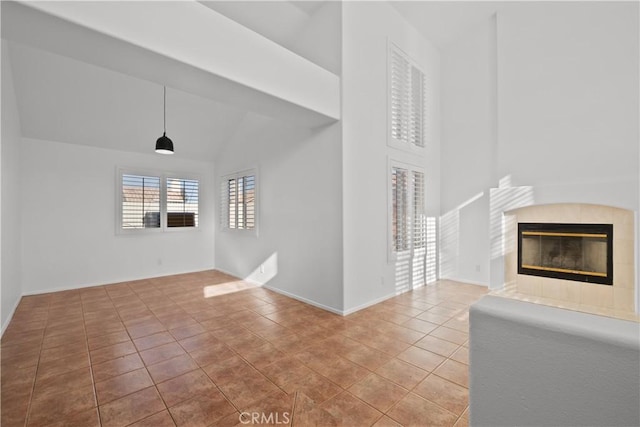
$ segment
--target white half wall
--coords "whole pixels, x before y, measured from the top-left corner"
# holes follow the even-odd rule
[[[428,217],[437,217],[440,213],[440,123],[439,114],[440,60],[438,51],[387,2],[343,2],[343,70],[342,77],[343,99],[343,137],[344,269],[344,310],[350,312],[401,292],[400,285],[396,281],[396,263],[388,261],[389,203],[387,192],[389,185],[389,161],[396,161],[410,164],[423,168],[425,172],[426,212]],[[387,55],[389,42],[394,43],[415,61],[425,73],[432,135],[422,156],[389,147],[387,143]],[[402,290],[408,289],[404,284]]]
[[[640,399],[640,325],[636,322],[583,313],[487,295],[470,307],[470,374],[469,379],[470,426],[635,426],[640,425],[640,411],[637,406]]]
[[[20,206],[21,202],[20,157],[21,143],[20,120],[15,97],[13,82],[6,41],[2,40],[1,76],[2,80],[1,105],[1,202],[1,250],[0,323],[3,333],[22,294],[21,270],[21,217]]]
[[[24,294],[38,293],[209,269],[214,268],[214,176],[212,163],[187,160],[153,154],[138,154],[55,142],[25,139],[22,144],[22,155],[20,165],[20,186],[22,230],[22,274]],[[116,234],[117,196],[117,167],[141,170],[187,173],[200,176],[200,228],[195,230],[171,230],[166,232],[143,234]],[[153,141],[149,141],[149,148],[152,153]]]

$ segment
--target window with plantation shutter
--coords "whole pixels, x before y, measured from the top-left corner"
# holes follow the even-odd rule
[[[255,231],[257,227],[256,184],[257,183],[256,174],[253,170],[225,176],[222,180],[221,197],[222,216],[222,229],[235,230]]]
[[[406,251],[424,250],[427,244],[427,225],[428,219],[426,215],[425,198],[425,174],[421,168],[400,162],[390,161],[389,178],[389,195],[390,199],[389,226],[390,233],[389,244],[391,259],[395,259],[395,254]]]
[[[121,174],[121,229],[130,230],[150,228],[160,228],[160,187],[161,179],[157,176],[149,176],[126,174]]]
[[[167,227],[198,227],[199,180],[174,178],[166,178],[166,221]]]
[[[400,252],[409,249],[409,221],[408,190],[408,170],[394,166],[391,173],[392,213],[392,234],[393,252]]]
[[[425,198],[424,173],[416,171],[412,171],[413,201],[413,248],[423,248],[426,246],[427,234],[427,219],[425,211]]]
[[[118,169],[119,195],[119,209],[117,233],[152,231],[165,231],[169,228],[175,229],[182,228],[197,228],[199,221],[199,180],[192,178],[176,178],[163,173],[137,173]]]
[[[389,160],[389,214],[388,261],[394,264],[396,290],[415,288],[424,285],[429,280],[434,281],[433,267],[435,263],[433,256],[435,233],[433,225],[434,218],[428,218],[425,203],[425,174],[422,168],[411,164]]]
[[[390,44],[388,60],[389,64],[388,90],[389,128],[389,144],[398,148],[425,147],[425,129],[426,125],[425,114],[425,95],[426,87],[424,74],[410,58],[395,45]]]
[[[223,192],[227,199],[227,223],[225,224],[226,228],[232,229],[236,229],[237,217],[237,178],[226,178],[226,188],[223,188]],[[223,203],[225,200],[223,197]]]

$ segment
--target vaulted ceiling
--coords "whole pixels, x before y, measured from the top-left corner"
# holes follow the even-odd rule
[[[163,88],[157,84],[66,57],[21,45],[12,44],[9,52],[23,136],[32,138],[137,152],[150,152],[153,144],[163,131]],[[247,112],[214,100],[167,88],[167,133],[175,141],[179,156],[195,159],[213,159],[216,152],[232,134]]]
[[[163,123],[162,98],[162,85],[139,77],[85,62],[79,59],[10,41],[6,44],[11,65],[23,136],[32,138],[146,153],[161,134]],[[212,160],[216,155],[241,127],[261,126],[264,122],[259,114],[226,102],[168,87],[167,92],[167,134],[177,143],[177,155],[186,158]],[[318,59],[310,56],[308,51],[299,47],[299,35],[316,15],[327,5],[327,1],[201,1],[203,5],[273,41],[293,52],[318,64]],[[492,2],[479,6],[473,2],[410,2],[390,2],[415,27],[439,46],[445,45],[467,26],[492,13],[498,3]],[[339,64],[328,62],[319,64],[335,74],[339,74]]]
[[[94,63],[85,62],[83,56],[49,51],[42,47],[16,42],[11,36],[6,39],[3,27],[3,49],[7,49],[21,122],[23,137],[144,153],[152,152],[151,148],[163,130],[163,90],[161,84],[140,77],[134,73],[121,72],[116,67],[109,69]],[[166,105],[167,134],[176,142],[176,156],[211,161],[240,128],[265,126],[264,113],[208,96],[200,96],[168,85]],[[294,52],[299,33],[324,2],[306,2],[302,4],[282,2],[201,2],[206,6]],[[99,46],[92,46],[89,39],[81,49],[99,50]],[[39,32],[35,24],[26,31]],[[286,126],[296,125],[293,119]]]

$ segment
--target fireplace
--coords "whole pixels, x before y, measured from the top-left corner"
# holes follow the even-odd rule
[[[613,224],[575,224],[553,223],[518,223],[518,274],[555,278],[606,285],[613,285]]]

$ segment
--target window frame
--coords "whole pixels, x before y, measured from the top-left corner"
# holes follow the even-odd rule
[[[201,199],[202,191],[201,186],[202,180],[199,174],[177,172],[125,167],[118,167],[116,171],[116,204],[115,208],[116,212],[116,235],[130,235],[154,233],[179,232],[193,232],[200,230],[201,218]],[[159,203],[160,205],[160,227],[146,228],[123,228],[123,223],[122,219],[124,198],[123,187],[123,175],[144,176],[156,178],[160,179]],[[198,208],[196,226],[169,227],[167,225],[168,202],[167,197],[167,179],[192,180],[197,181],[198,185]]]
[[[426,149],[430,142],[429,131],[429,120],[427,96],[428,77],[422,66],[396,44],[387,39],[387,85],[386,89],[387,99],[387,145],[390,147],[422,156],[426,154]],[[418,145],[408,140],[398,139],[393,136],[393,120],[392,103],[394,54],[398,55],[407,61],[409,67],[413,67],[419,71],[422,78],[421,105],[422,103],[421,126],[422,145]],[[413,112],[413,105],[410,99],[408,101],[409,107],[408,116],[410,117],[408,126],[411,127]]]
[[[258,237],[259,233],[260,215],[260,181],[258,167],[246,169],[240,171],[220,176],[220,181],[218,187],[220,192],[218,197],[219,203],[220,220],[219,222],[220,230],[224,232],[252,237]],[[233,228],[229,227],[229,212],[228,181],[232,179],[236,179],[236,185],[239,178],[249,177],[254,176],[254,227],[250,229],[242,228]],[[236,223],[238,217],[236,208]]]
[[[409,163],[389,158],[387,169],[387,198],[388,214],[387,225],[388,229],[387,234],[387,246],[388,262],[391,263],[398,261],[398,254],[407,253],[411,253],[416,249],[426,248],[428,239],[428,228],[424,230],[424,239],[422,246],[418,247],[414,246],[415,231],[414,227],[415,223],[415,190],[413,182],[413,177],[416,172],[422,174],[422,214],[426,217],[426,189],[427,175],[424,167]],[[406,199],[406,205],[405,216],[407,223],[407,229],[406,233],[407,243],[407,248],[401,251],[395,251],[395,240],[393,219],[394,218],[393,172],[396,168],[405,170],[407,172]]]
[[[163,178],[164,194],[164,199],[160,200],[162,206],[162,200],[164,200],[164,213],[161,218],[161,229],[162,227],[162,219],[164,219],[165,231],[171,232],[189,230],[196,230],[200,228],[201,194],[201,179],[196,175],[190,174],[170,173],[166,173]],[[169,203],[168,198],[167,179],[181,180],[185,180],[196,181],[198,186],[197,193],[198,191],[197,198],[198,202],[197,211],[197,217],[194,226],[168,227],[168,207]]]

